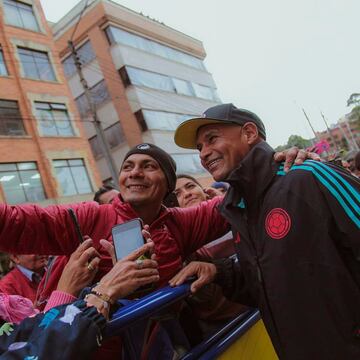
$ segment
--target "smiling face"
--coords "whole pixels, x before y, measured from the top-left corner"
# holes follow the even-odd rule
[[[126,159],[123,164],[120,172],[119,179],[120,193],[125,202],[129,203],[135,208],[147,205],[154,205],[154,207],[159,207],[168,191],[168,187],[166,177],[157,161],[152,158],[151,156],[143,154],[133,154]]]
[[[189,178],[184,177],[182,178],[178,178],[176,184],[175,194],[179,203],[180,207],[188,207],[196,205],[203,201],[207,199],[207,196],[201,186]]]
[[[248,132],[243,130],[248,123],[243,126],[235,125],[221,124],[207,125],[200,128],[197,135],[197,147],[200,152],[200,156],[201,162],[204,168],[211,173],[211,174],[216,181],[224,181],[229,175],[239,164],[249,151],[251,146],[249,139]]]

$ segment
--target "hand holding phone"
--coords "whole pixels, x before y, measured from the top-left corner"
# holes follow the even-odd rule
[[[114,244],[116,260],[120,260],[127,256],[135,250],[143,246],[146,242],[142,234],[142,223],[141,219],[137,218],[124,223],[116,225],[112,229],[113,244]],[[148,258],[147,257],[143,255],[144,258]]]

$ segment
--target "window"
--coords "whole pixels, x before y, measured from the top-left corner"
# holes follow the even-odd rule
[[[172,78],[173,83],[175,87],[176,92],[179,94],[191,96],[194,96],[195,94],[192,88],[190,83],[188,81],[182,80],[176,78]]]
[[[24,75],[29,78],[50,81],[55,81],[55,75],[49,60],[48,54],[45,52],[22,48],[18,48],[21,63],[24,71]]]
[[[144,51],[149,52],[168,59],[179,62],[189,66],[194,67],[201,70],[206,70],[202,60],[193,56],[151,40],[145,38],[112,26],[108,26],[105,30],[110,43],[114,44],[118,43],[137,48]]]
[[[201,164],[200,159],[198,154],[193,154],[189,153],[191,154],[171,154],[174,159],[177,165],[177,172],[179,173],[194,174],[204,173],[205,171]]]
[[[83,66],[89,63],[94,59],[95,59],[95,54],[91,45],[90,41],[85,42],[80,48],[77,49],[78,56]],[[70,54],[70,56],[66,58],[63,62],[64,71],[66,76],[66,77],[70,77],[74,75],[76,72],[76,67],[72,56]]]
[[[7,76],[8,74],[4,58],[2,49],[1,48],[0,46],[0,76]]]
[[[93,190],[89,180],[88,174],[86,168],[82,159],[70,159],[68,160],[53,160],[53,164],[56,173],[57,179],[62,190],[63,195],[66,196],[81,194],[91,193]]]
[[[20,163],[4,163],[0,164],[0,183],[3,189],[7,202],[11,204],[15,204],[27,202],[36,202],[44,200],[45,196],[40,174],[38,170],[35,162],[22,162]]]
[[[125,141],[125,138],[120,122],[118,122],[104,130],[105,137],[110,149],[112,149],[116,147]],[[95,158],[97,158],[101,156],[103,156],[103,152],[97,136],[95,136],[91,138],[90,137],[89,141],[91,148]]]
[[[91,88],[90,89],[90,93],[93,101],[96,106],[98,106],[109,100],[110,100],[110,95],[108,91],[104,80],[102,80]],[[90,106],[84,93],[77,98],[75,100],[76,103],[79,111],[82,116],[86,115],[90,110]]]
[[[52,103],[40,102],[35,102],[35,106],[36,108],[40,134],[44,136],[74,136],[74,131],[71,124],[65,104]]]
[[[0,135],[5,136],[21,136],[26,134],[24,129],[21,115],[19,109],[17,101],[7,100],[0,100]]]
[[[34,14],[32,6],[19,1],[13,0],[4,0],[4,10],[6,22],[7,24],[27,29],[35,31],[39,31],[39,27],[36,19]]]
[[[213,101],[220,101],[215,89],[188,81],[144,70],[128,66],[120,68],[119,72],[124,85],[125,86],[131,85],[149,87],[158,90],[166,91],[188,96],[192,96]]]
[[[153,130],[168,130],[173,131],[184,121],[194,117],[193,115],[190,115],[174,113],[158,111],[150,110],[141,110],[135,113],[140,125],[144,131],[148,129]],[[143,120],[145,123],[145,128],[142,122]]]
[[[159,74],[138,69],[137,68],[127,67],[127,71],[131,84],[135,85],[148,87],[164,91],[175,92],[174,86],[170,78],[164,75]]]
[[[197,97],[209,100],[216,100],[214,95],[213,93],[213,89],[212,89],[208,87],[204,86],[194,83],[192,83],[195,93],[196,97]]]

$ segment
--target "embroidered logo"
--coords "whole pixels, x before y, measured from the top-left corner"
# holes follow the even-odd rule
[[[42,320],[40,324],[39,323],[39,327],[43,327],[46,329],[51,323],[60,313],[60,311],[54,308],[45,313],[45,315]]]
[[[142,150],[146,150],[150,149],[150,145],[146,143],[141,144],[137,145],[137,149]]]
[[[8,348],[8,351],[15,351],[23,348],[29,343],[25,342],[15,342],[11,344],[10,344]]]
[[[72,322],[74,321],[75,316],[81,312],[81,310],[77,307],[71,304],[66,307],[64,316],[59,319],[59,321],[66,323],[67,323],[72,326]]]
[[[0,336],[3,336],[1,335],[6,334],[8,337],[13,330],[14,330],[13,328],[13,324],[11,323],[5,323],[1,326],[0,331]]]
[[[288,213],[283,209],[279,208],[275,208],[270,211],[266,217],[265,224],[265,228],[267,233],[271,238],[276,239],[280,239],[286,236],[290,230],[291,226],[291,219]]]

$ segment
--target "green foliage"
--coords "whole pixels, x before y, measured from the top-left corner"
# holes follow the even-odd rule
[[[282,151],[291,147],[296,146],[301,149],[305,149],[312,145],[310,140],[305,139],[298,135],[291,135],[288,139],[287,144],[283,145],[280,145],[275,148],[275,151]]]
[[[352,93],[347,101],[347,106],[356,105],[354,106],[359,106],[360,104],[360,93],[353,93],[353,95]]]

